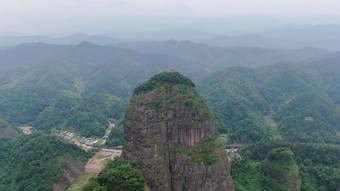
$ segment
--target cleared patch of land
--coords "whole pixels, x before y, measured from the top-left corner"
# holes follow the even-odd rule
[[[4,128],[0,128],[0,137],[13,137],[17,135],[17,134],[16,130],[11,127],[8,126]]]
[[[280,134],[279,134],[278,130],[277,126],[278,127],[277,123],[273,120],[273,112],[272,110],[270,114],[265,116],[264,118],[266,123],[269,127],[274,138],[281,138]]]
[[[91,158],[89,160],[85,167],[85,169],[82,173],[73,183],[69,188],[68,191],[80,191],[84,185],[86,185],[90,179],[90,178],[95,177],[103,170],[108,162],[116,157],[121,155],[121,150],[107,149],[102,149],[102,150],[98,152]]]
[[[90,159],[89,160],[85,168],[85,169],[87,172],[96,173],[100,173],[101,170],[105,168],[105,166],[110,159],[112,154],[111,152],[101,151],[100,151],[97,153]]]
[[[25,126],[21,127],[17,127],[22,130],[24,134],[30,134],[36,129],[34,127],[30,126]]]

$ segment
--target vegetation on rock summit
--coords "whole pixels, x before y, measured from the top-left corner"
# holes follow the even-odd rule
[[[147,81],[141,85],[134,89],[133,95],[137,95],[143,93],[151,91],[159,87],[161,87],[169,85],[180,85],[178,84],[186,85],[191,87],[195,87],[195,84],[188,78],[177,72],[172,73],[168,72],[165,72],[157,74],[156,75],[152,77]]]

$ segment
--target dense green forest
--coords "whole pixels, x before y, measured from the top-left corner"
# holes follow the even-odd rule
[[[71,91],[67,90],[58,91],[42,86],[31,86],[33,87],[18,88],[18,87],[0,90],[0,115],[11,124],[16,125],[30,125],[42,130],[49,130],[53,128],[74,131],[79,135],[89,137],[93,136],[98,137],[103,135],[108,125],[108,121],[107,118],[113,118],[120,119],[123,113],[124,103],[118,98],[109,94],[92,94],[85,96],[81,96]]]
[[[0,117],[0,129],[3,129],[7,127],[8,125],[8,123],[2,119]]]
[[[252,190],[256,188],[264,190],[286,190],[285,185],[280,184],[276,179],[264,173],[263,163],[274,148],[289,148],[292,152],[302,180],[301,187],[303,191],[334,190],[339,185],[340,163],[340,99],[340,58],[339,53],[326,54],[312,50],[300,50],[299,54],[295,51],[246,48],[224,49],[186,42],[171,42],[148,44],[139,43],[137,48],[131,48],[131,44],[120,45],[137,51],[119,48],[83,43],[76,46],[66,46],[48,45],[39,43],[22,45],[6,49],[0,51],[1,62],[0,81],[0,136],[14,136],[18,133],[13,128],[20,126],[33,126],[45,133],[51,133],[55,130],[69,130],[80,136],[91,137],[102,137],[108,125],[108,118],[123,119],[125,108],[132,94],[156,88],[163,75],[150,84],[144,84],[134,93],[133,89],[154,74],[170,70],[172,67],[194,80],[198,89],[214,113],[217,135],[227,134],[226,144],[241,143],[246,145],[241,151],[242,161],[236,160],[232,161],[232,174],[237,190]],[[0,157],[1,175],[0,190],[7,187],[19,191],[27,181],[33,182],[30,188],[40,188],[58,180],[58,173],[65,163],[56,162],[57,157],[69,157],[82,161],[87,159],[88,155],[73,145],[68,144],[56,137],[38,134],[34,134],[30,136],[20,135],[14,138],[1,138],[1,152]],[[123,143],[123,124],[119,124],[112,130],[105,145],[113,147]],[[124,173],[136,175],[129,166],[109,166],[105,173]],[[175,82],[192,85],[190,79],[176,79]],[[24,169],[28,166],[32,167],[27,171],[37,175],[29,177]],[[105,190],[104,182],[98,183],[99,179],[92,186],[98,185]],[[278,61],[290,61],[295,63],[285,63],[273,64]],[[315,52],[315,56],[307,56],[309,51]],[[313,60],[301,61],[311,57]],[[52,152],[41,152],[44,149]]]
[[[143,176],[141,171],[132,167],[128,164],[124,164],[119,157],[110,162],[105,168],[98,176],[97,178],[91,180],[88,184],[84,186],[82,190],[85,191],[140,191],[149,190],[147,187],[146,182]]]
[[[231,161],[231,173],[236,189],[236,191],[247,191],[251,190],[258,191],[267,190],[284,191],[288,189],[285,185],[281,185],[277,180],[273,178],[269,175],[264,175],[261,164],[260,162],[254,162],[247,160],[240,160],[236,159]]]
[[[124,135],[124,129],[122,124],[119,124],[115,126],[116,127],[112,129],[112,131],[107,139],[106,143],[104,144],[109,147],[114,147],[123,145]]]
[[[5,78],[0,89],[0,117],[15,125],[33,125],[40,129],[47,129],[59,127],[73,129],[81,135],[86,136],[100,136],[107,123],[103,117],[122,118],[124,109],[133,89],[152,74],[174,67],[190,77],[199,78],[210,71],[203,63],[197,62],[199,53],[207,49],[220,55],[227,50],[197,44],[169,42],[161,45],[154,45],[161,48],[150,48],[161,52],[144,54],[128,50],[106,46],[99,46],[88,43],[83,43],[76,46],[62,46],[38,44],[28,44],[8,49],[3,54],[4,63],[14,63],[9,71],[17,70],[11,77]],[[265,137],[292,137],[298,132],[306,139],[311,137],[330,142],[336,142],[339,120],[339,113],[337,103],[339,92],[339,66],[336,65],[338,58],[337,54],[325,56],[318,60],[296,64],[281,64],[251,69],[234,67],[219,71],[199,80],[197,87],[213,110],[216,118],[217,133],[228,133],[230,142],[253,142]],[[186,50],[192,46],[192,54],[191,59],[185,58],[180,49]],[[97,97],[101,100],[106,99],[93,108],[86,106]],[[26,50],[35,51],[46,49],[44,54],[27,55]],[[106,107],[109,102],[111,113],[103,112],[99,108]],[[159,55],[166,50],[173,50],[171,56]],[[243,49],[241,54],[247,54],[247,49]],[[253,49],[249,49],[252,54],[257,53]],[[17,60],[13,60],[13,55],[17,56]],[[61,102],[68,103],[63,107]],[[84,121],[84,127],[79,126]],[[26,69],[15,68],[20,66]],[[238,64],[230,60],[234,65]]]
[[[338,102],[340,96],[338,84],[340,73],[340,67],[335,60],[329,58],[324,61],[315,61],[299,65],[285,64],[280,64],[252,69],[235,67],[216,72],[204,78],[197,86],[214,112],[216,123],[217,133],[227,133],[229,143],[246,143],[247,147],[241,150],[242,161],[236,160],[232,161],[232,174],[237,190],[253,190],[257,187],[261,190],[288,190],[284,185],[278,183],[269,176],[265,176],[265,167],[263,163],[272,149],[283,147],[291,149],[298,168],[301,182],[301,191],[326,190],[332,191],[340,186],[339,174],[340,170],[340,133],[340,112]],[[271,169],[280,165],[274,165]]]
[[[0,190],[34,190],[38,191],[45,190],[52,190],[52,184],[60,181],[61,175],[61,170],[69,167],[70,162],[85,162],[92,155],[84,151],[79,147],[73,144],[69,143],[58,137],[54,136],[44,135],[40,133],[35,133],[29,136],[27,135],[19,135],[14,138],[0,138],[0,186]]]
[[[167,69],[171,66],[188,71],[193,76],[203,74],[199,70],[191,65],[185,65],[186,61],[180,59],[158,54],[142,54],[133,51],[107,46],[99,46],[89,43],[82,43],[76,46],[60,46],[37,43],[35,44],[26,44],[0,51],[1,61],[1,67],[5,69],[0,71],[0,117],[7,121],[14,126],[20,126],[29,125],[41,130],[59,129],[75,131],[77,135],[89,137],[93,136],[97,137],[103,135],[108,125],[106,118],[122,119],[124,110],[135,87],[151,75]]]
[[[339,143],[340,112],[338,106],[334,103],[321,84],[305,73],[289,65],[282,64],[256,69],[250,69],[237,67],[231,68],[217,72],[203,79],[197,86],[214,112],[216,119],[216,123],[217,133],[228,133],[230,142],[254,143],[264,138],[281,138],[294,139],[295,136],[299,136],[299,142],[303,141]]]
[[[277,148],[289,148],[297,165],[294,169],[298,169],[301,182],[301,190],[306,191],[328,190],[333,191],[340,186],[340,154],[340,112],[337,100],[340,96],[336,82],[339,81],[340,67],[331,62],[316,61],[309,64],[305,63],[300,65],[280,64],[254,69],[235,67],[216,72],[204,78],[197,86],[214,112],[216,123],[217,133],[227,133],[229,143],[246,143],[246,147],[241,149],[242,161],[236,159],[232,161],[232,174],[237,190],[253,190],[257,188],[261,190],[288,190],[287,185],[280,184],[266,173],[265,169],[273,169],[278,168],[277,172],[286,172],[279,168],[280,164],[264,162],[270,155],[270,151]]]
[[[302,181],[301,190],[306,191],[313,191],[326,190],[333,191],[340,186],[340,146],[338,145],[322,143],[300,143],[296,141],[292,142],[284,140],[263,140],[256,144],[249,145],[241,150],[243,161],[236,160],[231,163],[237,166],[233,167],[232,165],[232,173],[234,173],[233,178],[235,178],[237,188],[243,189],[241,188],[248,186],[254,186],[253,180],[258,184],[257,181],[265,179],[258,174],[260,173],[263,177],[263,168],[264,168],[260,162],[265,160],[268,157],[270,157],[270,151],[276,148],[289,148],[294,156],[294,160],[298,166],[299,170],[299,175]],[[254,172],[248,169],[254,169],[256,165],[259,170]],[[242,179],[238,178],[243,175],[248,175]],[[284,160],[283,157],[279,157],[285,162],[290,160]],[[255,181],[253,176],[257,176]]]

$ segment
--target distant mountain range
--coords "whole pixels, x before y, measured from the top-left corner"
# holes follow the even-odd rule
[[[292,49],[275,49],[251,47],[228,48],[224,48],[197,43],[189,41],[165,41],[163,42],[147,42],[125,43],[121,43],[114,46],[116,46],[133,50],[144,53],[159,53],[177,57],[198,64],[196,65],[204,66],[204,69],[208,71],[213,71],[230,66],[244,66],[253,67],[271,64],[278,62],[293,62],[306,60],[324,55],[327,52],[314,48]]]
[[[4,36],[0,37],[0,46],[11,46],[23,43],[41,42],[44,43],[64,45],[75,45],[85,41],[100,45],[113,45],[121,43],[143,41],[156,41],[179,40],[188,40],[215,46],[226,47],[250,47],[273,48],[278,48],[299,49],[309,47],[332,51],[336,50],[340,50],[340,26],[336,25],[315,25],[317,26],[305,27],[298,26],[288,27],[277,26],[276,29],[258,30],[259,31],[249,30],[249,32],[237,33],[232,33],[232,35],[224,35],[225,33],[204,32],[204,29],[200,30],[192,28],[170,28],[162,30],[136,33],[118,33],[110,35],[88,35],[80,33],[68,36],[56,38],[53,38],[45,36]],[[214,20],[214,22],[220,23],[221,21]],[[224,23],[223,27],[227,27],[228,25]]]
[[[106,36],[99,36],[101,35],[92,36],[80,33],[76,34],[74,34],[69,36],[54,38],[46,36],[0,36],[0,45],[3,46],[9,46],[18,45],[24,43],[46,43],[50,44],[69,45],[75,45],[85,41],[92,42],[92,43],[105,45],[106,44],[111,44],[115,43],[124,42],[123,40],[119,40],[112,37]]]
[[[115,44],[123,42],[130,42],[139,41],[146,40],[144,41],[151,40],[161,41],[168,40],[193,40],[206,39],[215,36],[214,34],[208,33],[193,29],[187,28],[182,29],[180,28],[169,28],[163,30],[146,32],[140,33],[119,33],[111,35],[90,35],[79,33],[67,36],[54,38],[46,36],[0,36],[0,46],[11,46],[20,44],[25,43],[35,43],[39,42],[42,43],[64,45],[75,45],[85,41],[100,45],[106,45]]]
[[[285,28],[256,33],[244,35],[234,36],[219,36],[208,39],[204,39],[199,41],[200,42],[211,45],[227,47],[255,47],[278,48],[297,48],[312,47],[327,50],[340,50],[340,26],[334,25],[318,25],[318,26],[299,28]]]

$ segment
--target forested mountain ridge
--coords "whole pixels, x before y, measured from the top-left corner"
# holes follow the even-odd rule
[[[146,80],[148,76],[152,75],[158,72],[164,71],[174,67],[178,70],[182,70],[187,71],[188,75],[196,78],[206,73],[205,71],[201,70],[197,64],[191,63],[182,59],[165,55],[155,53],[143,54],[131,50],[106,46],[100,46],[86,42],[74,46],[50,45],[38,43],[34,44],[26,44],[0,51],[0,64],[1,70],[0,85],[7,85],[26,86],[32,84],[38,84],[47,85],[51,88],[64,89],[70,89],[69,82],[75,84],[77,80],[90,81],[97,83],[104,83],[103,80],[108,79],[113,79],[110,85],[121,87],[123,92],[133,88],[128,86],[136,86],[141,81]],[[120,91],[115,91],[111,89],[106,91],[117,95]],[[125,80],[127,87],[122,84]],[[87,90],[96,87],[90,86]]]
[[[240,64],[240,62],[234,62],[230,56],[222,56],[226,53],[238,58],[244,65],[257,66],[250,63],[262,63],[265,59],[269,64],[268,57],[280,60],[298,55],[301,50],[297,52],[284,50],[269,50],[252,48],[246,49],[226,49],[188,42],[167,41],[163,43],[140,43],[139,48],[148,47],[143,52],[158,52],[156,53],[139,53],[131,50],[106,46],[100,46],[85,42],[75,46],[65,46],[41,44],[27,44],[2,50],[0,58],[1,67],[12,68],[8,70],[4,69],[0,78],[0,91],[2,92],[0,102],[0,116],[11,123],[36,125],[39,129],[49,129],[48,126],[68,125],[74,128],[75,124],[68,123],[66,119],[79,115],[73,111],[80,110],[79,105],[84,105],[82,101],[96,94],[112,94],[103,97],[116,100],[111,105],[115,113],[113,117],[122,118],[122,108],[126,105],[133,88],[155,73],[168,70],[172,67],[190,77],[198,79],[207,74],[212,70]],[[224,103],[229,106],[228,112],[215,112],[217,119],[217,132],[225,124],[234,125],[234,132],[240,131],[235,123],[242,126],[252,126],[252,130],[246,139],[243,135],[235,140],[258,140],[264,137],[270,136],[270,132],[280,136],[276,131],[280,129],[285,129],[283,125],[289,123],[288,116],[296,116],[301,111],[294,111],[296,107],[285,103],[295,96],[297,101],[308,95],[311,102],[301,110],[322,110],[314,108],[326,108],[327,114],[313,114],[314,117],[306,116],[307,121],[321,118],[322,124],[333,128],[337,120],[334,116],[334,106],[331,102],[330,97],[337,102],[339,92],[337,54],[333,53],[295,66],[301,70],[309,72],[312,76],[296,72],[287,65],[265,66],[259,69],[226,69],[225,75],[220,71],[204,78],[198,86],[210,104],[217,100],[209,95],[221,95],[218,99],[220,109]],[[59,111],[67,110],[56,115],[56,100],[60,100],[60,94],[63,99],[68,99],[72,104]],[[93,110],[88,107],[81,110],[85,120]],[[105,124],[101,118],[110,116],[99,112],[100,117],[91,122]],[[265,127],[270,121],[273,126],[274,132]],[[314,56],[325,54],[318,50],[309,50],[317,52]],[[232,98],[223,103],[227,95]],[[239,115],[226,116],[234,112]],[[29,102],[20,102],[28,98]],[[237,106],[238,113],[232,105]],[[306,56],[302,56],[294,59],[301,59]],[[199,54],[205,58],[201,60]],[[267,122],[262,119],[266,116]],[[102,130],[95,133],[99,135]],[[228,133],[225,128],[223,133]],[[280,120],[279,126],[275,127]],[[242,125],[249,123],[253,125]],[[320,83],[316,82],[320,78]]]
[[[272,64],[277,62],[292,61],[296,62],[313,58],[324,55],[326,52],[322,50],[314,48],[292,49],[275,49],[252,47],[235,47],[225,48],[187,41],[180,41],[168,40],[170,41],[158,42],[146,42],[124,43],[113,45],[119,47],[126,48],[145,53],[159,53],[173,56],[196,63],[203,69],[211,72],[231,66],[239,66],[254,67]]]
[[[0,116],[12,124],[19,125],[32,125],[45,130],[61,126],[70,128],[80,132],[84,136],[101,136],[108,122],[103,119],[111,117],[118,119],[122,117],[122,111],[128,100],[130,93],[134,87],[149,76],[160,71],[168,70],[172,67],[188,71],[193,75],[200,74],[199,70],[186,65],[186,62],[179,59],[157,54],[143,54],[128,50],[110,47],[99,46],[86,42],[73,47],[68,46],[42,45],[49,47],[45,53],[40,47],[37,51],[44,56],[33,56],[34,61],[29,61],[23,56],[26,62],[22,62],[9,59],[6,56],[2,57],[1,67],[13,67],[9,70],[0,70],[5,75],[1,75],[0,83],[3,84],[0,88]],[[61,49],[56,54],[60,56],[58,59],[51,57],[52,51],[49,49]],[[87,130],[81,130],[82,122],[89,124]],[[78,115],[78,123],[70,122],[69,121]],[[22,45],[19,49],[26,49],[28,45]],[[90,107],[87,106],[95,103],[98,105]],[[32,44],[33,47],[40,46],[40,44]],[[19,53],[25,55],[25,50]],[[103,100],[98,102],[94,101],[95,99]],[[69,105],[61,103],[66,101]],[[100,108],[108,108],[106,111]],[[102,128],[95,128],[99,125]],[[16,68],[19,66],[24,69]],[[93,113],[95,109],[97,112]]]
[[[159,69],[151,72],[145,71],[139,71],[141,74],[147,72],[146,76],[150,76],[158,72],[174,67],[178,70],[182,70],[189,76],[195,79],[204,75],[209,71],[213,71],[235,65],[252,66],[266,65],[282,61],[299,61],[323,55],[326,52],[316,49],[309,48],[298,50],[248,48],[222,48],[204,45],[187,41],[165,41],[165,42],[120,44],[116,45],[124,48],[117,48],[110,46],[100,46],[88,42],[84,42],[74,46],[58,45],[38,43],[29,43],[7,48],[0,51],[0,63],[1,71],[0,84],[7,84],[29,72],[34,67],[53,67],[48,65],[58,65],[62,64],[71,66],[79,71],[78,73],[84,74],[96,72],[95,68],[110,65],[114,66],[109,70],[123,70],[119,72],[124,74],[125,70],[118,67],[129,63],[134,63],[131,66],[148,65],[148,69],[154,68]],[[40,68],[37,72],[44,72]],[[134,49],[134,51],[126,49],[127,48]],[[146,80],[146,77],[140,80]]]
[[[340,119],[340,112],[336,105],[320,83],[306,73],[299,71],[294,67],[282,64],[256,69],[250,69],[235,67],[214,73],[203,79],[197,86],[213,110],[217,120],[217,130],[221,133],[227,133],[232,141],[240,142],[254,142],[266,137],[277,137],[294,138],[294,136],[299,136],[301,142],[303,138],[324,141],[338,142],[338,138]]]
[[[35,126],[37,128],[43,130],[48,130],[54,128],[65,128],[80,133],[78,134],[86,137],[97,136],[101,136],[104,134],[108,124],[107,118],[114,118],[119,119],[122,117],[122,113],[124,106],[124,102],[118,97],[107,94],[92,94],[85,96],[80,96],[73,92],[69,91],[59,91],[50,89],[40,86],[31,86],[26,88],[21,87],[11,88],[13,89],[0,90],[0,115],[11,124],[16,126],[23,125]]]
[[[333,99],[336,104],[340,104],[340,63],[340,52],[335,52],[333,53],[327,54],[319,58],[312,59],[311,61],[307,62],[300,63],[298,66],[303,70],[315,76],[320,81],[327,86],[325,88],[329,96]]]
[[[283,54],[281,50],[266,50],[254,48],[241,48],[229,49],[226,57],[222,57],[227,49],[223,49],[186,42],[175,42],[171,41],[158,44],[143,52],[107,46],[99,46],[89,43],[83,43],[76,46],[60,46],[35,44],[1,49],[1,51],[17,51],[10,56],[6,55],[0,58],[0,67],[5,66],[0,75],[0,118],[4,121],[0,127],[34,126],[45,133],[50,133],[54,130],[67,130],[75,132],[76,136],[97,137],[103,136],[108,124],[107,118],[123,119],[123,112],[136,86],[154,74],[163,71],[169,71],[172,67],[193,79],[197,88],[212,110],[216,120],[216,134],[227,134],[227,144],[242,143],[246,145],[246,149],[240,151],[246,161],[232,163],[232,174],[236,177],[235,184],[237,190],[248,190],[255,185],[259,188],[281,188],[278,183],[265,177],[262,173],[260,161],[264,160],[271,149],[279,147],[289,147],[294,153],[296,162],[300,169],[303,190],[325,190],[318,185],[328,188],[334,188],[338,179],[336,175],[339,163],[337,156],[339,145],[339,92],[339,53],[326,54],[314,49],[307,49],[306,52],[315,52],[314,56],[308,56],[307,61],[300,61],[307,57],[299,55],[299,52]],[[109,137],[113,139],[111,146],[122,144],[123,131],[122,126],[117,126]],[[297,62],[271,64],[294,55],[299,56],[291,59]],[[254,184],[240,180],[240,177],[251,178],[255,173],[257,178]],[[16,141],[22,145],[19,139],[13,138],[13,146]],[[319,175],[326,177],[324,182],[320,181]],[[232,65],[245,65],[241,67],[228,67]],[[16,57],[17,52],[24,55]],[[40,145],[39,141],[30,143]],[[22,150],[12,149],[15,153]],[[2,139],[9,143],[11,139]],[[309,151],[304,154],[304,149]],[[315,169],[311,164],[316,164]],[[33,151],[36,147],[30,147]],[[229,55],[235,54],[234,58]]]

